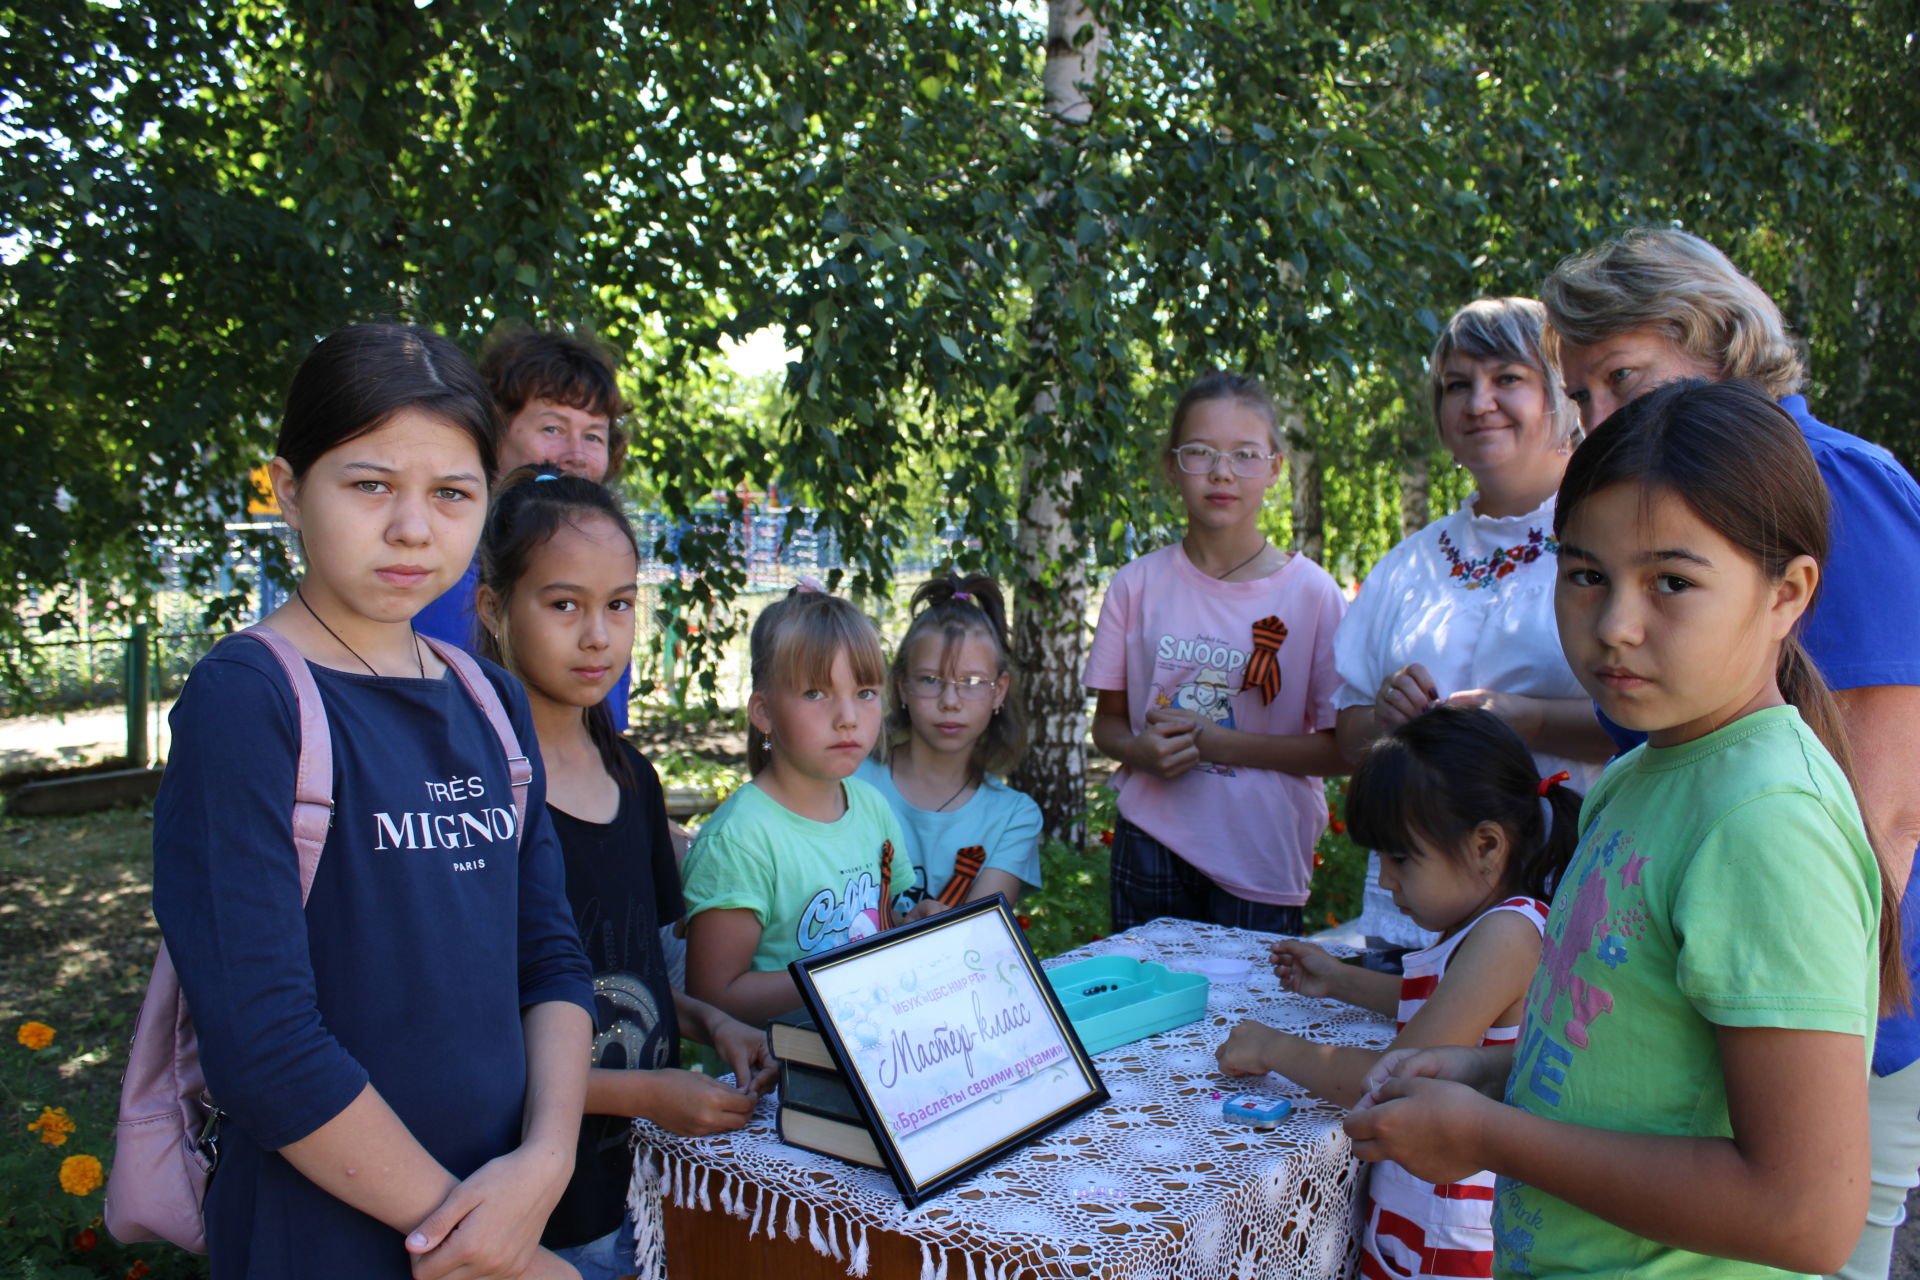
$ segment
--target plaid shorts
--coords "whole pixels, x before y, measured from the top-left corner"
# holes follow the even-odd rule
[[[1225,891],[1176,853],[1122,817],[1117,819],[1111,853],[1111,898],[1112,932],[1118,932],[1160,917],[1175,917],[1264,932],[1299,936],[1303,927],[1303,907],[1252,902]]]

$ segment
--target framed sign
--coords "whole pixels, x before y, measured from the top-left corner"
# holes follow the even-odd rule
[[[1001,895],[996,894],[925,920],[793,962],[789,965],[805,1001],[871,1130],[880,1153],[909,1208],[1053,1128],[1108,1101],[1108,1092]]]

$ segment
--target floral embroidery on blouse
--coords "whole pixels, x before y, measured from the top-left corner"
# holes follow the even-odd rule
[[[1444,531],[1439,538],[1440,549],[1451,565],[1449,577],[1458,580],[1457,585],[1469,590],[1484,588],[1514,572],[1520,565],[1534,562],[1543,555],[1557,554],[1558,543],[1538,529],[1529,529],[1526,542],[1515,546],[1497,549],[1478,559],[1463,557]]]

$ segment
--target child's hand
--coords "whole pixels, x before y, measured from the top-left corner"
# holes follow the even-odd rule
[[[1172,780],[1191,770],[1200,760],[1197,738],[1199,722],[1192,714],[1168,708],[1154,707],[1147,712],[1144,730],[1134,738],[1129,766],[1165,780]]]
[[[1273,944],[1269,950],[1273,971],[1285,989],[1310,998],[1323,998],[1333,994],[1335,984],[1345,965],[1317,945],[1301,939],[1288,939]]]
[[[938,914],[947,909],[939,899],[934,897],[929,897],[917,903],[905,917],[904,922],[909,923]]]
[[[1392,1079],[1427,1078],[1464,1084],[1498,1101],[1503,1097],[1508,1067],[1508,1059],[1486,1053],[1475,1047],[1438,1046],[1427,1048],[1409,1048],[1392,1050],[1383,1055],[1368,1072],[1363,1083],[1367,1091],[1356,1105],[1356,1109],[1370,1107],[1382,1096],[1381,1089]]]
[[[767,1033],[716,1010],[710,1015],[716,1022],[711,1031],[712,1046],[733,1071],[737,1089],[756,1098],[766,1092],[778,1075],[778,1062],[772,1055]]]
[[[452,1189],[444,1201],[405,1238],[415,1280],[482,1280],[522,1276],[535,1262],[546,1221],[571,1175],[571,1152],[563,1159],[522,1148],[489,1161]]]
[[[1353,1141],[1354,1156],[1364,1161],[1393,1160],[1418,1177],[1437,1184],[1456,1182],[1486,1167],[1480,1140],[1488,1108],[1501,1105],[1459,1082],[1429,1078],[1401,1076],[1385,1081],[1372,1096],[1378,1100],[1369,1107],[1365,1101],[1344,1120],[1344,1128]]]
[[[1286,1034],[1253,1019],[1240,1022],[1216,1051],[1216,1058],[1223,1074],[1231,1076],[1262,1075],[1272,1069],[1268,1064],[1277,1058],[1276,1049]]]
[[[522,1274],[520,1280],[580,1280],[580,1272],[572,1265],[546,1249],[537,1250],[533,1263]]]
[[[669,1068],[649,1072],[650,1100],[642,1114],[648,1119],[673,1133],[688,1137],[702,1137],[743,1128],[751,1116],[757,1101],[757,1094],[736,1089],[701,1073]]]

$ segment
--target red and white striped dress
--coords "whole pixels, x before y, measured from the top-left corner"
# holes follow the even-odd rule
[[[1390,1160],[1372,1168],[1360,1270],[1365,1280],[1451,1280],[1492,1277],[1493,1248],[1490,1222],[1495,1176],[1486,1170],[1454,1183],[1437,1185],[1418,1178]],[[1522,915],[1543,932],[1549,905],[1529,897],[1512,897],[1490,908],[1453,936],[1405,959],[1396,1024],[1402,1030],[1435,991],[1455,951],[1476,925],[1497,912],[1512,911]],[[1511,1044],[1518,1040],[1518,1024],[1487,1029],[1481,1045]]]

